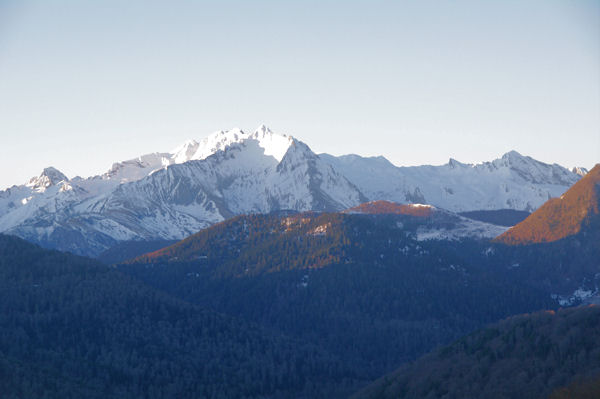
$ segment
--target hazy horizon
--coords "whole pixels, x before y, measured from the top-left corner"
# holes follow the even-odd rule
[[[170,151],[188,139],[200,139],[215,131],[238,127],[248,131],[264,123],[277,133],[292,135],[310,146],[315,153],[381,155],[399,166],[446,163],[450,157],[465,163],[489,162],[512,149],[546,163],[591,168],[600,158],[600,2],[589,1],[433,2],[312,2],[294,3],[229,1],[212,4],[205,2],[85,2],[0,1],[0,128],[4,152],[0,160],[0,189],[23,183],[52,165],[70,177],[103,174],[112,164],[148,153]]]

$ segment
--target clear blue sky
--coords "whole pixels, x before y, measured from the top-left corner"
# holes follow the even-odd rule
[[[103,173],[116,161],[155,151],[168,151],[186,139],[203,137],[213,131],[235,127],[251,130],[263,122],[277,132],[291,134],[306,142],[315,151],[336,154],[384,155],[397,165],[442,164],[452,157],[467,163],[491,160],[512,149],[546,162],[589,167],[600,160],[600,2],[596,1],[306,1],[54,1],[0,1],[0,188],[22,183],[46,166],[53,165],[71,177]]]

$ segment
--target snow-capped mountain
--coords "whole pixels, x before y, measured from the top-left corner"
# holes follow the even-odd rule
[[[69,180],[53,168],[52,176],[47,170],[37,179],[45,185],[43,191],[36,188],[39,184],[13,187],[1,193],[0,225],[3,232],[14,234],[49,247],[54,247],[78,253],[95,255],[122,240],[179,239],[230,216],[243,213],[264,213],[282,209],[307,210],[341,210],[365,201],[365,197],[344,177],[314,154],[307,145],[289,136],[277,135],[262,126],[250,135],[238,129],[226,132],[218,132],[199,142],[189,141],[171,153],[156,153],[116,164],[106,174],[86,179],[77,178]]]
[[[375,157],[367,158],[356,155],[349,155],[337,157],[326,154],[320,154],[321,158],[345,176],[353,183],[371,200],[387,200],[403,203],[425,203],[456,212],[479,210],[511,209],[533,211],[550,198],[559,196],[582,176],[556,164],[548,165],[513,151],[503,155],[500,159],[475,165],[462,163],[453,159],[441,166],[431,166],[397,167],[383,157]]]
[[[559,196],[581,176],[557,165],[547,165],[511,151],[498,160],[478,165],[466,165],[453,160],[443,166],[396,167],[384,158],[364,158],[354,155],[335,157],[325,154],[317,155],[304,143],[290,136],[276,134],[263,125],[255,131],[247,133],[239,129],[220,131],[198,141],[191,140],[170,152],[147,154],[134,159],[116,163],[104,174],[87,178],[77,177],[70,179],[54,168],[46,168],[40,176],[33,178],[26,184],[0,191],[0,232],[16,235],[45,246],[87,255],[95,255],[121,241],[134,240],[180,239],[201,229],[236,214],[268,212],[285,209],[301,211],[340,211],[371,200],[389,200],[401,203],[425,203],[454,211],[510,208],[533,210],[551,196]]]
[[[573,167],[571,171],[576,174],[582,177],[586,175],[589,172],[587,168],[581,167]]]

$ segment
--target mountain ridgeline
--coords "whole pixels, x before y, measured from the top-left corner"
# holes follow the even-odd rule
[[[218,132],[199,141],[190,141],[170,152],[147,154],[131,160],[116,163],[104,174],[87,178],[77,177],[70,179],[54,168],[46,168],[39,177],[32,178],[27,184],[12,187],[0,192],[0,232],[16,235],[43,246],[95,257],[119,243],[131,241],[179,240],[202,229],[236,215],[252,213],[266,213],[282,210],[309,211],[340,211],[368,201],[385,200],[400,203],[423,203],[454,212],[512,210],[529,212],[536,209],[549,198],[559,196],[581,176],[558,165],[548,165],[512,151],[493,161],[470,166],[451,159],[448,164],[439,166],[395,167],[383,157],[365,158],[356,155],[337,157],[325,154],[316,155],[304,142],[290,136],[276,134],[262,125],[253,134],[236,129]]]

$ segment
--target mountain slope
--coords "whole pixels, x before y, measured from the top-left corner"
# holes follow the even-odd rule
[[[559,198],[553,198],[548,201],[524,220],[498,237],[496,241],[514,245],[555,241],[579,232],[589,223],[591,218],[598,216],[600,205],[600,164],[598,164]]]
[[[3,398],[37,397],[54,398],[112,398],[133,397],[156,398],[215,398],[246,397],[250,398],[327,397],[345,392],[354,385],[354,378],[347,368],[325,350],[263,330],[250,323],[200,308],[168,296],[110,268],[89,259],[40,248],[15,237],[0,235],[0,384]]]
[[[493,161],[474,165],[461,163],[451,158],[447,165],[431,166],[396,167],[383,157],[364,158],[357,155],[349,155],[337,157],[321,153],[322,158],[350,180],[371,200],[386,200],[401,203],[411,202],[429,204],[455,212],[508,209],[531,211],[537,208],[550,198],[560,196],[565,190],[579,179],[580,175],[558,165],[549,165],[512,151]]]
[[[576,377],[600,377],[600,328],[600,306],[558,310],[557,312],[544,312],[513,317],[483,329],[420,359],[378,380],[353,397],[358,398],[440,398],[453,399],[477,397],[493,398],[546,398],[555,390],[570,383]]]

